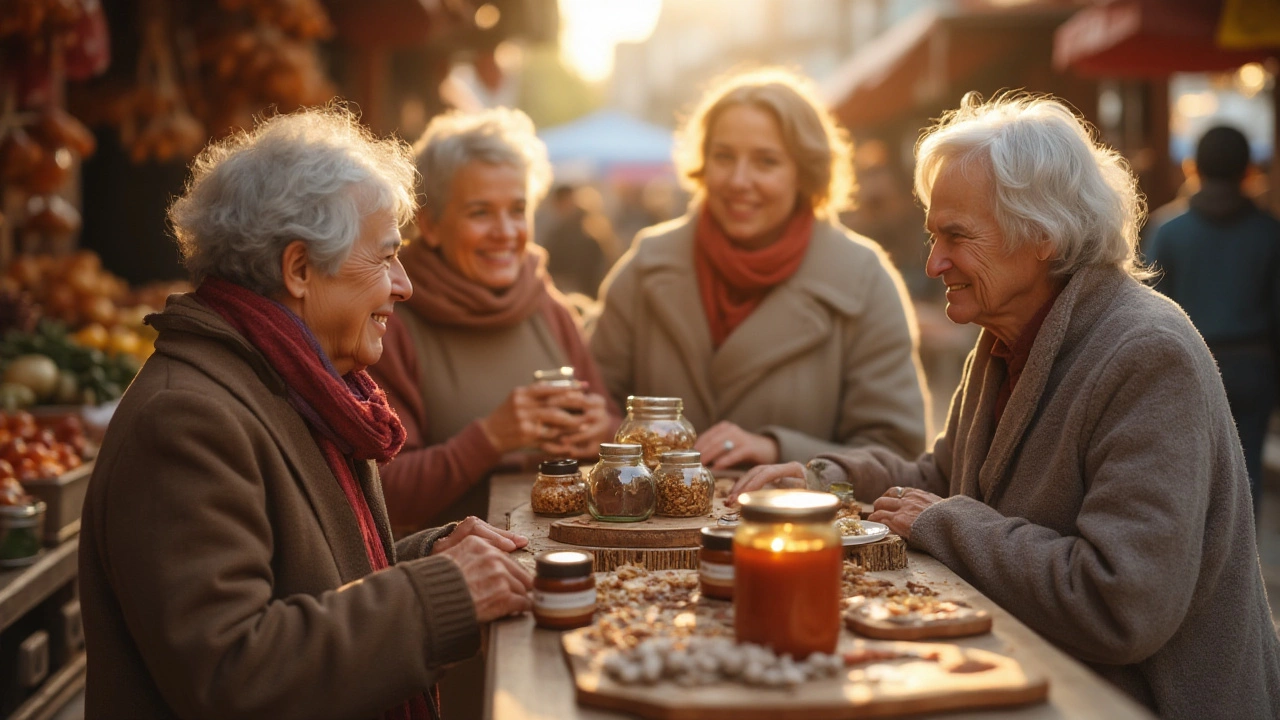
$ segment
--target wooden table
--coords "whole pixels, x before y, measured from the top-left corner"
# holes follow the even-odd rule
[[[939,716],[954,720],[995,716],[1009,720],[1046,720],[1054,718],[1104,718],[1119,720],[1155,717],[1075,659],[1059,650],[927,554],[910,551],[908,569],[875,573],[902,586],[908,580],[926,583],[947,595],[989,612],[993,616],[994,631],[986,636],[956,640],[956,644],[999,652],[1044,672],[1050,679],[1049,702],[995,713],[949,713]],[[576,702],[573,681],[560,648],[559,633],[535,628],[532,618],[527,616],[492,623],[487,644],[485,717],[495,720],[618,720],[631,716],[579,706]],[[505,474],[493,476],[488,522],[506,528],[506,513],[527,500],[532,474]],[[532,556],[521,550],[516,559],[532,569]]]

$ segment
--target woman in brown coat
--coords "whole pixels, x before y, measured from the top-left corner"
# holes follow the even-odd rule
[[[684,218],[644,231],[602,284],[603,309],[590,342],[610,393],[620,404],[629,395],[679,397],[699,436],[696,446],[711,467],[799,460],[847,446],[878,445],[908,457],[923,449],[926,413],[912,312],[899,275],[878,246],[838,225],[834,217],[854,185],[849,144],[804,78],[772,68],[730,77],[706,95],[684,130],[678,162],[696,197]]]
[[[989,597],[1164,718],[1280,718],[1280,652],[1259,567],[1245,462],[1220,377],[1208,349],[1182,310],[1138,281],[1149,273],[1137,262],[1135,248],[1143,209],[1134,178],[1118,154],[1093,142],[1090,129],[1057,100],[1013,97],[982,104],[968,100],[921,140],[916,170],[917,195],[925,202],[932,245],[926,271],[946,284],[949,319],[983,327],[950,408],[948,426],[929,452],[910,462],[876,449],[826,454],[806,468],[796,463],[753,469],[736,484],[732,495],[768,484],[825,486],[851,481],[859,498],[878,498],[871,516],[950,567]]]
[[[532,122],[520,111],[501,108],[474,113],[453,113],[434,118],[415,148],[425,202],[416,219],[420,235],[402,254],[411,281],[432,287],[397,308],[388,325],[387,352],[371,372],[405,424],[408,435],[404,450],[382,473],[389,512],[397,532],[487,511],[489,474],[511,453],[532,450],[546,455],[589,457],[616,431],[621,415],[602,393],[603,381],[585,346],[575,315],[546,273],[546,252],[530,243],[533,209],[546,190],[550,172],[544,146],[534,133]],[[573,388],[534,385],[534,371],[571,366],[582,386]]]
[[[531,577],[505,554],[527,541],[474,519],[393,542],[375,466],[393,457],[404,441],[404,430],[364,368],[378,360],[388,315],[413,292],[398,258],[400,222],[413,214],[413,167],[406,145],[373,139],[344,109],[336,108],[280,116],[205,150],[195,162],[188,191],[170,213],[196,292],[171,298],[164,312],[147,319],[159,332],[155,351],[123,398],[105,436],[84,507],[79,576],[88,656],[86,711],[87,718],[255,718],[428,720],[439,715],[431,691],[440,666],[474,655],[479,645],[479,624],[526,608]]]

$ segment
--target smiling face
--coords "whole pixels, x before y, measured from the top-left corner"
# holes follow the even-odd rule
[[[382,338],[386,331],[386,324],[395,302],[406,300],[412,293],[412,287],[398,256],[401,239],[395,218],[388,212],[378,212],[365,217],[360,232],[347,259],[335,275],[329,276],[313,269],[304,298],[294,309],[313,332],[340,375],[375,364],[382,355]]]
[[[455,175],[448,200],[439,218],[434,221],[426,211],[420,217],[419,227],[428,246],[440,249],[447,264],[465,278],[494,291],[506,290],[516,282],[523,264],[530,226],[527,210],[527,179],[524,172],[513,166],[472,161],[464,165]]]
[[[726,234],[736,244],[750,249],[766,247],[779,238],[796,204],[798,188],[798,171],[796,163],[787,150],[777,121],[771,113],[751,105],[734,105],[722,111],[708,130],[707,147],[703,179],[708,210]]]
[[[967,168],[946,161],[931,190],[926,225],[932,244],[926,267],[928,276],[941,279],[947,286],[947,317],[955,323],[975,323],[989,330],[1011,346],[1037,311],[1052,296],[1057,284],[1050,276],[1049,247],[1047,243],[1025,242],[1011,252],[1006,249],[1005,238],[995,218],[993,206],[994,188],[988,172],[980,168]]]

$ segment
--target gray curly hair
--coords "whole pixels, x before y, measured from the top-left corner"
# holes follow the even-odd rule
[[[1047,241],[1054,247],[1052,273],[1067,276],[1088,265],[1112,265],[1141,280],[1152,276],[1137,254],[1138,233],[1146,214],[1145,200],[1126,160],[1116,151],[1096,142],[1092,128],[1056,97],[1012,92],[985,102],[975,93],[968,93],[958,109],[946,113],[918,142],[914,183],[917,196],[927,209],[933,185],[946,162],[957,162],[965,169],[988,173],[994,185],[994,215],[1010,249],[1026,242]]]
[[[284,290],[280,259],[285,247],[299,238],[306,243],[309,261],[327,275],[335,274],[347,258],[360,231],[363,217],[376,212],[391,212],[401,226],[411,221],[416,208],[414,185],[416,173],[409,144],[396,138],[376,139],[341,102],[261,119],[251,131],[240,132],[206,147],[192,162],[192,173],[184,195],[173,202],[168,212],[182,256],[194,283],[214,275],[270,297]]]

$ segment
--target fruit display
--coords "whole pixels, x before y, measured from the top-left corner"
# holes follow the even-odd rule
[[[12,411],[38,404],[72,404],[95,405],[118,398],[140,368],[140,363],[134,354],[123,352],[112,355],[77,343],[61,324],[43,319],[34,332],[9,331],[0,343],[0,409]]]
[[[83,424],[77,415],[67,415],[39,419],[26,412],[0,413],[0,504],[26,504],[28,496],[21,488],[20,482],[56,477],[83,464],[87,443]]]

